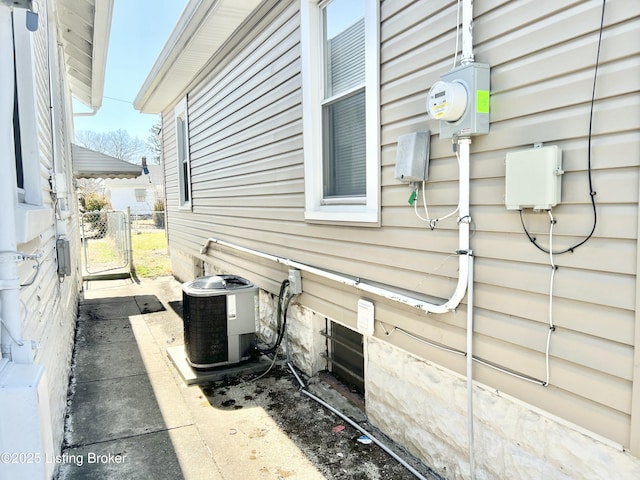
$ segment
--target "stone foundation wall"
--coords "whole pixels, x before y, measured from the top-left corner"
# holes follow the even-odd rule
[[[369,421],[435,471],[449,480],[470,479],[468,433],[467,380],[462,376],[416,357],[375,337],[364,337],[366,410]],[[567,480],[571,479],[640,478],[640,460],[584,431],[520,401],[482,385],[474,384],[474,441],[475,476],[477,480],[508,479]],[[286,335],[282,343],[282,354],[290,356],[297,368],[309,376],[327,368],[322,354],[326,351],[325,338],[320,333],[325,327],[325,317],[297,303],[295,298],[289,306]],[[257,335],[263,343],[274,344],[276,337],[278,296],[260,289],[260,305]]]
[[[470,478],[468,440],[467,389],[466,378],[424,361],[378,339],[369,337],[364,345],[367,350],[365,371],[366,385],[366,409],[370,421],[444,477],[450,480]],[[475,473],[476,479],[563,479],[640,478],[640,460],[522,402],[476,383],[474,387],[474,401]]]
[[[322,356],[325,350],[325,339],[319,332],[325,328],[325,318],[298,304],[294,298],[288,307],[286,334],[282,342],[282,352],[286,354],[288,348],[288,354],[295,365],[309,377],[320,371],[326,369],[326,361]],[[260,340],[271,345],[276,341],[277,311],[278,296],[260,289],[260,317],[257,335]]]
[[[178,280],[183,283],[194,279],[205,274],[203,270],[203,262],[192,255],[185,253],[181,249],[169,246],[170,252],[171,268],[173,276]],[[207,272],[206,274],[215,274]]]

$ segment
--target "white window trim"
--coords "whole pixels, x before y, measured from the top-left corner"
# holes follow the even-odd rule
[[[13,26],[15,65],[15,72],[17,85],[18,114],[20,122],[20,137],[22,158],[23,180],[23,189],[18,189],[18,202],[15,207],[15,240],[17,244],[25,244],[44,232],[52,225],[53,211],[50,207],[43,206],[43,199],[41,181],[39,137],[37,111],[36,70],[33,42],[33,33],[26,29],[26,9],[13,9]],[[12,167],[13,181],[17,183],[15,177],[15,169]],[[11,162],[15,161],[12,156]]]
[[[379,2],[365,1],[365,64],[366,152],[366,203],[333,205],[323,202],[322,112],[321,104],[323,99],[323,76],[318,69],[322,69],[322,44],[320,7],[323,5],[316,0],[301,0],[301,51],[303,114],[303,138],[305,177],[305,219],[309,221],[348,222],[378,224],[380,205],[380,116],[379,83]]]
[[[176,130],[176,157],[178,180],[179,209],[184,210],[192,210],[192,193],[191,180],[189,135],[189,131],[187,107],[187,99],[185,96],[176,106],[174,112],[174,123]],[[185,202],[184,182],[182,165],[179,153],[178,138],[178,119],[182,117],[185,127],[186,156],[187,160],[187,173],[189,185],[189,199]]]
[[[40,182],[40,169],[38,124],[37,116],[35,74],[35,60],[33,44],[33,33],[26,29],[26,9],[13,9],[14,27],[16,73],[18,96],[18,113],[20,120],[20,133],[22,156],[22,163],[24,178],[24,187],[19,196],[19,202],[31,205],[42,206],[42,194]]]

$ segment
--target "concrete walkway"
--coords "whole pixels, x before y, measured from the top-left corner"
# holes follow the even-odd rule
[[[80,306],[74,368],[65,437],[65,444],[58,471],[58,479],[170,479],[227,480],[282,479],[283,468],[292,478],[313,480],[324,478],[267,414],[260,409],[222,410],[213,408],[197,385],[188,386],[182,381],[166,354],[166,348],[183,343],[182,321],[180,315],[181,285],[172,278],[166,277],[135,283],[130,280],[95,281],[85,282],[84,298]],[[260,453],[261,463],[247,461],[247,452]],[[257,429],[263,434],[253,435]]]

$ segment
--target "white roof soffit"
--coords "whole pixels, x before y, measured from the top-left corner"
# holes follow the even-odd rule
[[[95,110],[101,107],[104,88],[104,83],[108,46],[111,28],[114,0],[58,0],[56,8],[57,19],[60,26],[60,38],[63,47],[65,63],[72,95],[87,106]]]
[[[261,0],[190,0],[177,23],[134,101],[134,108],[144,113],[159,113],[183,93],[189,84],[206,65],[211,58],[225,43],[261,2]]]
[[[103,179],[112,178],[136,178],[142,175],[142,167],[87,148],[72,144],[73,173],[75,178],[99,178]]]

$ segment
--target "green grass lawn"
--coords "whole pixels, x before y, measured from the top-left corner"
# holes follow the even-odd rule
[[[88,246],[87,251],[87,255],[90,265],[99,265],[111,263],[117,264],[124,261],[124,252],[118,250],[111,240],[102,238],[103,239],[87,239],[86,241]]]
[[[171,270],[166,237],[164,231],[146,232],[132,233],[132,245],[134,266],[137,276],[142,277],[154,277],[171,274]]]

